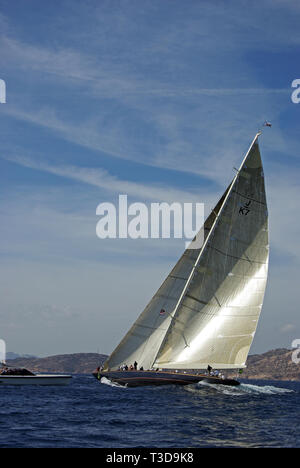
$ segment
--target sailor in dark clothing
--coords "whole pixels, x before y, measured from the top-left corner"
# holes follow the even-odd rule
[[[138,364],[135,360],[134,365],[134,369],[137,370],[137,366]]]

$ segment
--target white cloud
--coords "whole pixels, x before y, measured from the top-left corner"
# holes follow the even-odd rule
[[[108,172],[100,168],[89,168],[61,165],[53,165],[23,157],[15,157],[11,156],[6,159],[22,166],[50,173],[62,177],[73,179],[93,186],[98,187],[115,194],[126,194],[140,199],[164,201],[171,202],[176,201],[181,202],[185,201],[190,202],[199,202],[199,194],[187,191],[186,192],[168,187],[159,186],[158,184],[147,185],[119,179],[118,177],[110,175]]]

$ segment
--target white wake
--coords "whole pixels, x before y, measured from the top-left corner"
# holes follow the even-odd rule
[[[194,386],[189,386],[185,387],[186,390],[195,393],[199,391],[204,388],[211,389],[215,391],[226,395],[241,396],[248,394],[257,395],[261,394],[272,395],[290,393],[294,393],[294,390],[279,387],[271,386],[262,386],[242,383],[238,386],[233,387],[220,384],[212,384],[204,381],[200,381]]]
[[[246,384],[242,383],[239,387],[242,391],[246,393],[259,394],[269,394],[271,395],[289,393],[294,393],[294,390],[279,387],[271,386],[257,386],[259,385]]]
[[[127,388],[126,384],[125,386],[112,381],[105,377],[102,377],[100,380],[101,383],[107,385],[114,387],[123,388]]]

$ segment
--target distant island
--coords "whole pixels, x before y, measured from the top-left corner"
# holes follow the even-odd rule
[[[57,355],[41,358],[37,357],[31,358],[20,357],[13,359],[7,359],[7,364],[16,367],[24,367],[36,373],[42,372],[49,373],[60,373],[83,374],[89,374],[91,373],[106,360],[107,356],[102,354],[94,353],[77,353],[75,354],[69,354]]]
[[[90,374],[106,360],[107,356],[102,354],[94,353],[79,353],[75,354],[67,354],[51,356],[42,358],[28,357],[21,357],[13,359],[7,359],[7,363],[12,366],[19,367],[25,367],[35,372],[40,372],[82,374]],[[278,380],[300,381],[300,364],[293,363],[292,358],[293,350],[283,349],[275,349],[262,354],[250,355],[247,362],[247,369],[245,369],[241,377],[245,379]]]

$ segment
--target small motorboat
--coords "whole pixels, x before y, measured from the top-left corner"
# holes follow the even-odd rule
[[[24,368],[13,368],[6,365],[2,364],[2,369],[0,369],[0,386],[5,385],[42,385],[46,386],[53,385],[68,385],[72,377],[71,375],[47,374],[35,374],[28,370]]]

